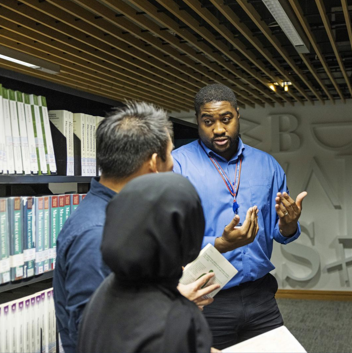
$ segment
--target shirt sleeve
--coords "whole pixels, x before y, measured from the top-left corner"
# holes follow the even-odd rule
[[[78,327],[86,304],[89,300],[91,296],[110,272],[107,267],[103,263],[100,251],[101,236],[102,232],[102,227],[94,227],[84,232],[77,237],[69,249],[67,254],[66,269],[66,280],[65,287],[67,299],[66,302],[66,309],[69,315],[69,320],[68,324],[70,337],[75,342],[77,342],[78,336]]]
[[[280,193],[287,192],[289,195],[289,192],[286,181],[286,176],[284,172],[281,167],[277,164],[276,175],[277,180],[275,184],[276,188],[273,189],[272,202],[272,207],[274,207],[275,219],[275,226],[273,232],[273,238],[279,243],[283,244],[287,244],[297,239],[301,235],[301,230],[299,222],[297,224],[297,230],[295,234],[289,237],[286,237],[281,234],[279,228],[279,218],[276,212],[275,207],[275,201],[276,195],[279,191]]]
[[[174,163],[173,168],[173,172],[178,173],[176,174],[181,174],[182,176],[182,170],[181,165],[175,156],[173,154],[173,159]]]

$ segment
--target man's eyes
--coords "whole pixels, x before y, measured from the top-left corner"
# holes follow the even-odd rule
[[[204,120],[204,124],[207,126],[210,126],[212,123],[212,121],[210,120]]]

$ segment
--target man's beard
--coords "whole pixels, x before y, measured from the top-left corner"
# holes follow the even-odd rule
[[[211,149],[214,152],[220,155],[225,152],[232,151],[234,155],[236,152],[240,136],[239,132],[240,128],[239,122],[238,124],[238,128],[234,137],[229,136],[225,134],[223,135],[214,136],[212,139],[202,139],[201,134],[199,134],[201,140],[207,148]],[[221,138],[227,138],[229,142],[229,146],[225,149],[222,149],[217,146],[215,142],[215,139],[219,138],[223,137]]]

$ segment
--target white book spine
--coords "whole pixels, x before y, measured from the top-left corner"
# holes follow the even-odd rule
[[[15,172],[18,174],[23,174],[22,154],[21,153],[21,142],[20,137],[18,120],[17,113],[16,101],[13,99],[9,99],[10,109],[11,126],[13,143],[14,159]]]
[[[27,130],[25,113],[24,109],[24,105],[22,101],[17,100],[17,107],[19,126],[21,145],[22,160],[23,164],[24,173],[27,174],[31,174],[30,158],[29,147]]]
[[[5,127],[3,113],[3,104],[2,91],[2,87],[0,84],[0,173],[6,173],[7,171],[6,158],[6,153],[5,134]]]
[[[55,157],[53,143],[51,131],[49,118],[47,106],[45,105],[43,101],[45,98],[39,95],[38,99],[40,107],[42,112],[42,116],[44,125],[46,141],[47,151],[47,163],[49,167],[50,172],[56,174],[57,172],[56,162]]]
[[[73,124],[74,134],[80,139],[81,149],[81,175],[83,176],[87,176],[86,171],[86,141],[85,137],[86,129],[85,130],[86,115],[82,113],[77,113],[73,114]]]
[[[64,114],[64,135],[66,138],[66,144],[67,162],[66,171],[66,175],[70,175],[70,150],[69,131],[69,115],[67,111],[65,111]]]
[[[30,95],[30,102],[34,109],[34,117],[36,128],[37,133],[36,140],[36,145],[38,149],[39,153],[40,170],[42,174],[47,174],[47,168],[45,152],[43,136],[39,106],[38,105],[36,101],[35,103],[34,95]]]
[[[6,152],[7,166],[7,170],[9,174],[14,174],[15,172],[14,159],[13,146],[13,142],[11,126],[11,120],[9,106],[9,101],[8,99],[3,97],[3,114],[5,129],[5,136]]]
[[[71,112],[70,111],[68,115],[69,117],[69,139],[70,157],[70,175],[74,176],[74,146],[73,127],[73,113]]]
[[[31,341],[32,335],[31,314],[31,304],[30,297],[25,297],[24,299],[23,297],[24,303],[24,315],[23,313],[24,321],[24,342],[23,346],[24,348],[24,352],[31,352]]]
[[[88,147],[87,145],[88,151],[88,170],[89,176],[92,176],[92,154],[92,120],[90,115],[87,115],[87,129]]]
[[[36,145],[33,127],[33,120],[30,103],[28,104],[24,103],[24,107],[26,122],[28,139],[29,149],[30,169],[33,174],[38,174],[38,163],[36,149]]]

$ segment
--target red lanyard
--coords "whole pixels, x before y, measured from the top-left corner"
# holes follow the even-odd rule
[[[235,178],[234,187],[232,187],[232,184],[228,177],[217,161],[212,158],[205,150],[199,140],[199,143],[203,150],[207,155],[217,170],[224,182],[228,190],[233,197],[234,198],[233,205],[233,209],[234,213],[238,214],[237,213],[239,206],[236,200],[238,192],[240,181],[241,170],[242,164],[242,159],[243,158],[239,157],[240,162],[239,171],[238,168],[238,162],[236,163],[235,172]]]

